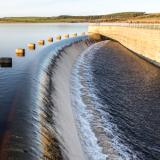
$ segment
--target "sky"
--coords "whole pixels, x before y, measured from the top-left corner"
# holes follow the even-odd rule
[[[155,12],[160,12],[160,0],[0,0],[0,17],[5,17],[26,16],[48,16],[69,15],[97,15],[113,13],[119,12],[136,11],[142,11],[150,13]]]

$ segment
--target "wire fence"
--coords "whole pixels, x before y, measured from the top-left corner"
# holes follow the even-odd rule
[[[92,25],[96,26],[94,25],[99,26],[114,26],[125,27],[136,28],[149,29],[160,30],[160,24],[154,23],[156,24],[142,23],[90,23],[90,25]]]

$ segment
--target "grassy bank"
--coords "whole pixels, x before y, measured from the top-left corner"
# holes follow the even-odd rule
[[[156,14],[153,13],[151,14],[143,12],[125,12],[121,13],[117,13],[113,14],[104,15],[80,16],[67,16],[67,15],[55,17],[10,17],[0,18],[0,23],[77,23],[92,22],[90,23],[97,22],[119,22],[142,23],[140,22],[147,23],[160,23],[160,13],[156,13]]]

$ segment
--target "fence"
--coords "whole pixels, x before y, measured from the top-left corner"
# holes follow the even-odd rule
[[[143,23],[90,23],[90,25],[99,26],[114,26],[125,27],[136,28],[151,29],[160,30],[160,24],[156,24],[155,22],[155,24]]]

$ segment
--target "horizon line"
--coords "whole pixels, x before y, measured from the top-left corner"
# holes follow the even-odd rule
[[[41,18],[45,17],[43,18],[47,17],[45,18],[50,17],[50,18],[53,17],[68,16],[76,17],[77,16],[85,17],[88,16],[105,16],[114,14],[125,13],[137,13],[152,14],[160,14],[160,12],[152,12],[138,11],[126,11],[122,12],[113,12],[105,14],[101,14],[87,15],[88,14],[84,15],[66,15],[68,14],[64,15],[66,14],[51,16],[33,16],[35,15],[31,16],[26,16],[28,15],[24,16],[7,16],[3,17],[5,16],[1,17],[0,18],[14,18],[21,17],[19,18],[32,17],[36,17],[34,18],[39,17],[43,17]]]

